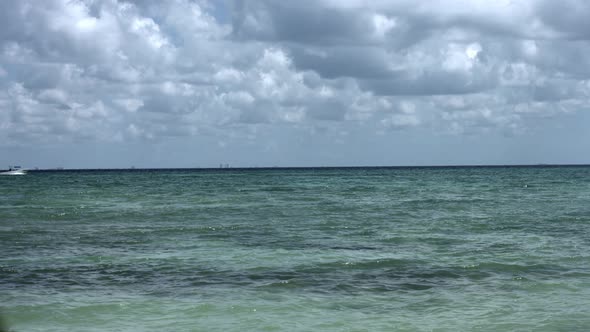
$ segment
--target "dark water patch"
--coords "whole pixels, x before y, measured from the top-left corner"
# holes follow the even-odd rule
[[[416,241],[422,243],[431,245],[436,246],[442,246],[448,248],[452,246],[461,245],[465,245],[463,244],[469,243],[469,240],[462,238],[437,237],[421,237],[416,239]]]
[[[317,292],[321,293],[339,291],[349,294],[356,293],[395,291],[422,291],[434,288],[444,288],[459,284],[478,284],[485,280],[499,279],[520,281],[549,279],[580,278],[580,274],[565,274],[562,266],[546,264],[535,264],[529,265],[488,262],[469,267],[457,266],[434,266],[422,261],[395,259],[385,259],[350,262],[344,261],[301,265],[290,268],[221,269],[210,265],[199,265],[197,261],[168,259],[151,261],[133,261],[127,264],[118,263],[71,265],[37,268],[31,266],[27,268],[2,266],[0,270],[0,285],[15,287],[53,289],[58,290],[70,287],[103,288],[115,289],[120,288],[131,289],[141,293],[157,291],[161,294],[172,293],[193,292],[202,287],[225,286],[280,290],[303,292]]]
[[[435,246],[439,246],[444,247],[449,249],[454,246],[459,246],[471,243],[474,241],[466,238],[446,237],[429,237],[415,236],[411,237],[407,236],[408,237],[389,237],[384,239],[380,239],[379,242],[390,244],[400,245],[417,244],[425,244]]]
[[[379,242],[381,242],[391,244],[399,244],[397,245],[412,243],[416,242],[418,240],[414,237],[407,237],[409,236],[404,237],[400,236],[395,236],[397,237],[390,237],[383,239],[379,240]]]
[[[406,284],[401,284],[401,288],[409,290],[418,291],[426,290],[430,289],[435,286],[430,284],[424,283],[404,283]]]
[[[259,188],[259,191],[268,192],[272,193],[275,192],[284,192],[288,193],[295,192],[299,189],[297,188],[296,188],[288,186],[267,186],[269,187],[265,187]]]
[[[354,250],[352,251],[361,250],[376,250],[381,249],[373,246],[369,246],[357,245],[355,246],[331,246],[327,247],[330,249],[337,250]]]
[[[514,275],[520,275],[524,276],[529,275],[533,276],[553,278],[553,277],[562,276],[562,272],[567,269],[562,266],[550,264],[533,264],[529,265],[519,264],[511,264],[491,262],[486,262],[484,263],[480,263],[466,269],[475,269],[479,271],[495,274]]]

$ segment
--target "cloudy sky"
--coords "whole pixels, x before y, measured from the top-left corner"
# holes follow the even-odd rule
[[[217,167],[220,163],[238,166],[431,165],[462,164],[590,163],[590,1],[581,0],[429,0],[312,0],[283,1],[275,0],[230,1],[218,0],[131,1],[115,0],[6,0],[0,2],[0,168],[16,163],[31,167]]]

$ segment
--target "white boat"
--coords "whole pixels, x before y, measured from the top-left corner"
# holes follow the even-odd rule
[[[9,171],[4,171],[0,172],[0,175],[24,175],[28,172],[24,169],[23,169],[19,166],[10,166],[8,170]]]

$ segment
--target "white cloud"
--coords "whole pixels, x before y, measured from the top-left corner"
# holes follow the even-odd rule
[[[585,19],[590,7],[581,2],[565,1],[571,10],[556,11],[551,1],[370,1],[281,2],[277,1],[235,2],[231,7],[234,12],[219,16],[213,1],[134,2],[111,0],[83,1],[51,0],[39,2],[23,1],[0,4],[0,107],[1,142],[134,139],[155,139],[172,136],[244,134],[252,139],[260,132],[248,130],[262,123],[305,130],[329,123],[346,123],[380,130],[384,127],[394,130],[421,127],[463,133],[481,130],[521,130],[538,122],[534,119],[587,110],[590,91],[590,38]]]
[[[395,114],[390,116],[386,117],[382,120],[381,119],[381,124],[387,127],[399,128],[410,127],[418,126],[420,124],[420,120],[414,115],[404,114]]]

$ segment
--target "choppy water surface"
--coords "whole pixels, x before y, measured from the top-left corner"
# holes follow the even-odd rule
[[[0,177],[0,310],[11,331],[449,331],[590,331],[590,167],[547,168],[367,169],[337,169],[177,171],[37,172],[18,177]]]

